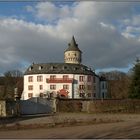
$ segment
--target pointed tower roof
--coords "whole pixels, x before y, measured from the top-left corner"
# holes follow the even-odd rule
[[[77,51],[81,52],[81,51],[78,47],[78,45],[75,40],[74,36],[73,35],[71,42],[67,45],[69,46],[65,51],[65,52],[68,51]]]

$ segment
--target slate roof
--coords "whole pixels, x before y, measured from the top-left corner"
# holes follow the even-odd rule
[[[67,45],[69,46],[65,51],[65,52],[68,51],[77,51],[81,52],[81,51],[78,47],[78,45],[75,40],[74,36],[73,35],[71,42]]]
[[[37,74],[80,74],[89,75],[93,75],[95,74],[91,69],[84,65],[80,64],[63,63],[41,63],[39,64],[33,64],[26,70],[24,75]]]

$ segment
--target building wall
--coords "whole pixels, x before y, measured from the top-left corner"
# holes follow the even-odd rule
[[[107,82],[108,81],[100,81],[100,98],[105,99],[103,98],[107,98],[108,87]]]
[[[69,91],[68,98],[80,98],[79,96],[80,92],[85,92],[92,95],[91,96],[92,98],[93,94],[93,76],[84,75],[68,74],[37,74],[33,75],[25,75],[24,78],[24,89],[22,99],[25,100],[30,99],[29,94],[32,94],[32,97],[39,97],[40,95],[40,93],[54,92],[56,93],[63,88],[64,85],[68,85],[69,88],[67,89],[68,93]],[[68,76],[68,79],[73,81],[71,81],[67,83],[65,80],[63,82],[63,76]],[[39,76],[42,76],[43,79],[41,81],[37,81],[37,77]],[[80,85],[84,85],[86,88],[82,90],[79,89]],[[50,78],[51,76],[55,76],[55,80],[54,81],[52,80],[51,82]],[[51,85],[53,88],[53,84],[56,88],[57,89],[50,89]],[[29,77],[32,77],[32,79],[29,83]],[[32,86],[33,88],[34,89],[29,89],[29,86]],[[40,89],[40,85],[42,85],[42,89]],[[88,77],[91,77],[89,81]],[[85,89],[88,87],[90,87],[89,89]],[[61,82],[59,81],[62,80]],[[81,76],[81,80],[80,78]]]
[[[94,82],[95,95],[94,97],[97,99],[101,98],[100,97],[100,79],[96,74],[95,76],[95,84]]]

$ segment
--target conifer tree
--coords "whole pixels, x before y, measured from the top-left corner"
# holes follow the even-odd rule
[[[132,79],[129,92],[129,98],[136,99],[140,99],[140,60],[138,59],[137,58],[136,63],[133,69]]]

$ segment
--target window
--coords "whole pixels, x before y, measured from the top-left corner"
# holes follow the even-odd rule
[[[54,70],[58,67],[53,66],[51,66],[51,70]]]
[[[79,85],[79,89],[82,90],[86,89],[85,88],[85,85]]]
[[[90,97],[91,97],[91,93],[88,93],[87,96]]]
[[[42,93],[40,93],[40,97],[44,97],[44,94]]]
[[[42,90],[43,90],[43,85],[39,85],[39,89]]]
[[[94,75],[93,80],[95,84],[96,82],[96,77]]]
[[[69,89],[69,85],[63,85],[63,89],[69,90],[67,89]]]
[[[55,79],[56,77],[56,75],[50,75],[50,79]]]
[[[32,65],[29,69],[30,72],[33,68]]]
[[[28,82],[33,82],[33,76],[29,76],[28,78]]]
[[[43,68],[43,66],[39,66],[39,70],[42,70]]]
[[[50,90],[55,90],[56,89],[56,85],[50,85]]]
[[[94,90],[96,90],[96,86],[94,84]]]
[[[92,76],[88,75],[87,80],[89,82],[91,82]]]
[[[43,77],[41,76],[37,76],[37,81],[39,82],[43,81]]]
[[[80,93],[80,95],[79,96],[83,98],[85,97],[85,93]]]
[[[104,89],[104,83],[102,83],[102,89]]]
[[[69,78],[68,75],[63,75],[63,79],[68,79]]]
[[[102,98],[105,98],[105,94],[106,93],[102,92]]]
[[[33,93],[28,93],[28,98],[29,98],[33,97]]]
[[[63,66],[63,70],[67,69],[67,67],[65,66]]]
[[[92,86],[91,85],[87,85],[87,89],[90,90],[92,89]]]
[[[84,76],[79,76],[79,80],[80,82],[84,81]]]
[[[28,88],[28,90],[33,90],[33,85],[29,85]]]

